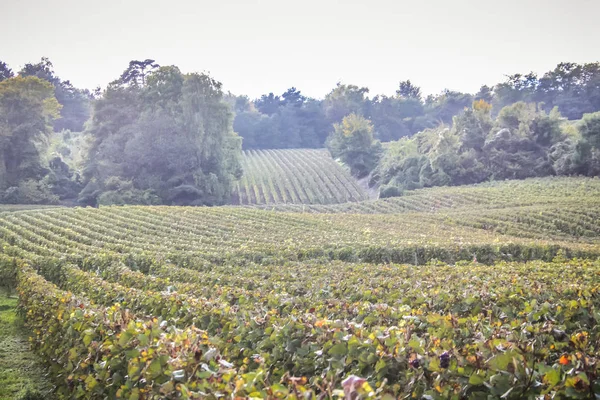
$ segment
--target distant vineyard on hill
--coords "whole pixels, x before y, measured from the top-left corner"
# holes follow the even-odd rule
[[[390,214],[410,212],[438,212],[450,209],[502,208],[506,207],[554,204],[562,204],[566,201],[572,201],[579,202],[584,199],[600,199],[600,180],[592,178],[579,178],[549,177],[521,180],[501,181],[472,185],[421,189],[405,192],[403,196],[398,197],[341,204],[321,205],[310,205],[284,204],[272,206],[265,206],[259,205],[254,207],[273,211],[292,212],[327,213],[386,214]]]
[[[236,204],[249,205],[306,204],[320,204],[324,205],[367,200],[368,195],[350,174],[331,158],[327,150],[313,149],[291,149],[287,150],[252,150],[244,152],[242,163],[244,175],[235,188],[232,202]]]

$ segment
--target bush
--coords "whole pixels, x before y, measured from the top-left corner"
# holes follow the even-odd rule
[[[103,192],[98,198],[98,205],[123,205],[127,204],[138,205],[156,205],[161,203],[160,198],[151,190],[146,190],[144,191],[136,189],[130,189],[128,190],[114,190]]]
[[[386,185],[380,188],[380,198],[396,197],[403,196],[403,189],[396,186],[390,185]]]
[[[22,182],[17,186],[10,187],[0,194],[0,202],[6,204],[58,204],[59,197],[52,193],[49,187],[45,181],[38,181],[31,179]]]

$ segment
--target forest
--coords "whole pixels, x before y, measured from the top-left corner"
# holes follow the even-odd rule
[[[222,83],[204,73],[185,73],[175,66],[162,66],[152,59],[131,61],[122,74],[104,89],[79,89],[57,75],[50,60],[43,57],[40,62],[27,64],[16,72],[0,60],[0,202],[8,204],[49,204],[82,205],[131,204],[214,205],[230,203],[236,184],[243,176],[242,150],[309,148],[328,148],[333,158],[343,164],[355,178],[366,180],[382,197],[401,196],[405,190],[436,186],[452,186],[498,180],[559,175],[600,176],[600,63],[579,64],[564,62],[540,76],[533,73],[508,75],[505,81],[491,86],[485,85],[475,94],[445,90],[437,95],[426,95],[410,80],[400,81],[394,96],[372,95],[367,88],[339,82],[322,99],[308,98],[294,86],[280,95],[269,93],[255,99],[223,91]]]

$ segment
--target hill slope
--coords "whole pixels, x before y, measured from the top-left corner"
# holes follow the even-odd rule
[[[368,202],[376,208],[385,203],[390,213],[285,213],[242,207],[117,206],[96,208],[58,208],[0,213],[0,285],[19,285],[20,302],[34,349],[49,364],[60,395],[71,399],[77,393],[90,393],[99,398],[140,398],[140,388],[151,398],[207,398],[334,398],[326,393],[342,393],[343,379],[351,375],[366,378],[371,387],[383,388],[388,398],[501,398],[518,400],[537,396],[541,390],[589,398],[576,351],[586,351],[594,364],[598,349],[583,344],[600,343],[598,324],[600,273],[600,180],[558,179],[511,182],[460,188],[439,188],[415,192],[405,197],[417,200],[392,212],[388,201]],[[581,390],[573,393],[575,378]],[[528,372],[527,360],[536,360]],[[512,380],[516,372],[524,379]]]
[[[284,204],[273,206],[254,206],[258,208],[286,212],[332,213],[386,214],[413,212],[439,212],[449,209],[457,209],[464,208],[468,210],[549,204],[561,204],[567,201],[575,201],[600,199],[600,180],[592,178],[549,177],[518,180],[500,181],[471,185],[448,187],[439,187],[405,191],[404,196],[350,203],[326,205],[306,205]]]
[[[187,258],[210,260],[237,259],[264,259],[270,257],[289,259],[320,257],[367,260],[371,262],[390,261],[423,263],[432,258],[443,259],[449,262],[470,258],[474,252],[484,251],[486,259],[507,258],[503,246],[517,246],[520,250],[510,250],[513,255],[529,247],[540,248],[557,246],[577,252],[597,251],[600,243],[600,183],[598,179],[556,179],[504,182],[497,184],[455,188],[437,188],[418,191],[402,198],[362,203],[371,205],[375,209],[388,207],[386,213],[373,214],[327,213],[284,213],[230,206],[206,208],[157,206],[153,207],[135,206],[69,209],[65,208],[0,213],[0,243],[38,256],[71,257],[76,261],[100,252],[116,255],[145,255],[173,260]],[[540,258],[540,254],[533,252],[524,258]],[[542,258],[551,258],[557,248],[546,254]],[[346,204],[335,207],[354,207]]]
[[[331,158],[328,152],[323,149],[288,149],[284,150],[250,150],[244,152],[242,160],[244,175],[237,185],[232,200],[233,204],[240,204],[244,205],[257,204],[271,205],[276,204],[330,204],[361,201],[368,199],[367,193],[361,188],[353,177]]]

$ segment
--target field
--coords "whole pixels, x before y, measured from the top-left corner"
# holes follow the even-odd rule
[[[233,203],[245,205],[252,204],[331,204],[365,200],[368,199],[368,195],[348,172],[332,159],[327,150],[315,149],[290,149],[288,150],[253,150],[245,151],[242,158],[242,164],[244,175],[237,185],[233,198]]]
[[[319,213],[349,213],[372,214],[390,214],[412,212],[437,212],[451,209],[498,208],[553,204],[561,204],[565,202],[600,199],[600,181],[596,179],[582,178],[560,178],[551,177],[522,180],[493,182],[481,184],[450,187],[438,187],[431,189],[420,189],[406,192],[403,196],[382,199],[340,204],[322,205],[311,205],[281,204],[273,206],[254,206],[254,208],[277,211]]]
[[[600,224],[600,179],[552,178],[465,187],[418,190],[396,199],[312,207],[296,212],[295,206],[283,205],[264,210],[250,207],[146,207],[58,208],[0,213],[0,283],[16,287],[34,349],[58,384],[57,397],[146,399],[165,398],[400,398],[453,399],[593,398],[600,393]]]

